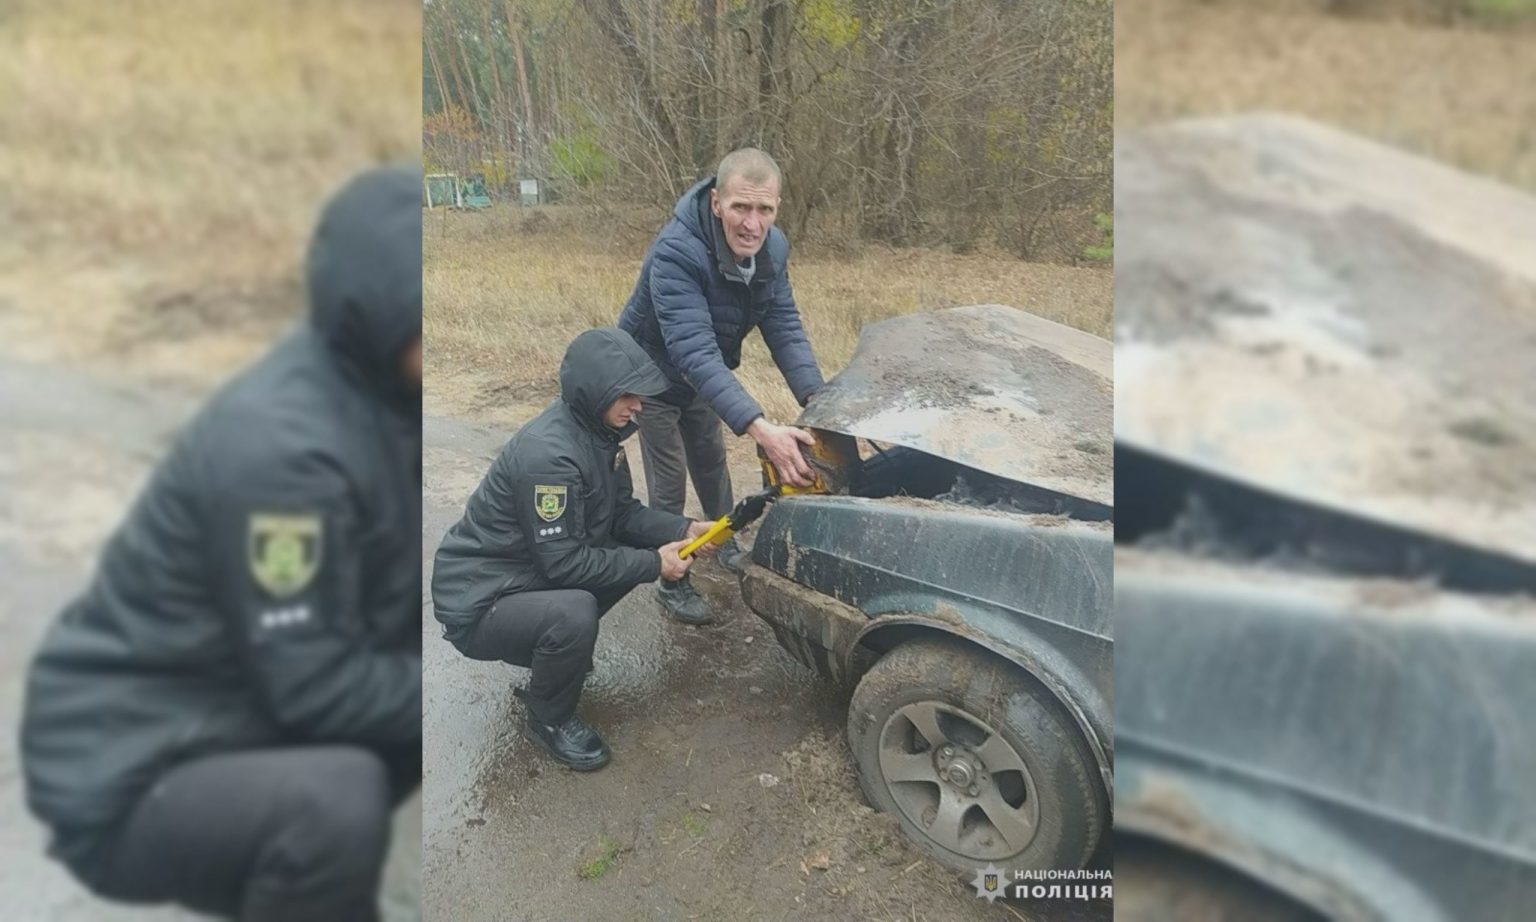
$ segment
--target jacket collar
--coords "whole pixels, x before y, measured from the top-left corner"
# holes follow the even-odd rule
[[[579,411],[569,403],[557,398],[557,401],[579,428],[601,446],[610,447],[617,446],[638,430],[638,424],[633,422],[620,429],[613,429],[601,421]]]

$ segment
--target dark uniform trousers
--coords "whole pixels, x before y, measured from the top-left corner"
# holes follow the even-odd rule
[[[647,504],[649,508],[683,515],[687,479],[691,478],[706,518],[715,521],[730,512],[734,504],[721,419],[702,396],[696,394],[686,406],[679,407],[653,398],[645,398],[638,419],[647,490]]]
[[[374,922],[378,917],[378,888],[390,837],[392,810],[421,784],[420,742],[382,751],[347,745],[318,745],[224,753],[191,760],[168,770],[94,851],[90,868],[76,868],[99,894],[117,900],[142,903],[176,902],[203,913],[250,922]]]
[[[600,620],[632,586],[596,594],[585,590],[565,589],[523,592],[502,597],[457,646],[469,658],[485,661],[501,661],[532,669],[526,693],[527,710],[534,719],[549,725],[559,725],[574,714],[586,676],[590,673]]]

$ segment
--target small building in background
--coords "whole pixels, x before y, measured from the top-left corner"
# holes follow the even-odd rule
[[[476,173],[466,179],[460,178],[456,173],[427,174],[423,181],[423,205],[427,208],[443,207],[457,209],[474,209],[489,208],[492,203],[487,190],[484,175]]]
[[[518,181],[519,195],[519,203],[523,206],[532,206],[544,203],[545,185],[541,180],[534,178],[523,178]]]

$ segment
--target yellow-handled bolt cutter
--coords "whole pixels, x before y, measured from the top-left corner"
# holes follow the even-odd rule
[[[704,546],[723,544],[736,533],[761,517],[770,502],[782,496],[833,493],[845,488],[849,458],[858,458],[851,439],[840,437],[848,443],[831,438],[832,434],[819,432],[816,448],[801,450],[814,473],[811,486],[800,487],[782,482],[772,464],[759,452],[766,489],[743,499],[725,516],[716,521],[705,533],[682,548],[679,552],[680,559],[687,559]]]
[[[740,530],[761,516],[766,509],[768,503],[779,495],[780,487],[773,487],[745,498],[736,504],[730,513],[716,521],[704,534],[690,542],[679,551],[678,557],[686,560],[700,549],[711,544],[722,544]]]

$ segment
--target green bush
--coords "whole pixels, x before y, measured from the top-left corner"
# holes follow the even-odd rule
[[[616,161],[588,134],[578,134],[555,139],[551,142],[550,151],[555,176],[568,187],[585,188],[600,184],[613,173]]]
[[[1087,259],[1099,262],[1111,262],[1113,258],[1113,215],[1109,213],[1100,213],[1095,218],[1095,223],[1104,234],[1103,240],[1098,244],[1085,247],[1083,253]]]
[[[1489,18],[1507,18],[1511,19],[1528,18],[1536,18],[1536,0],[1467,0],[1467,8],[1473,15]]]

